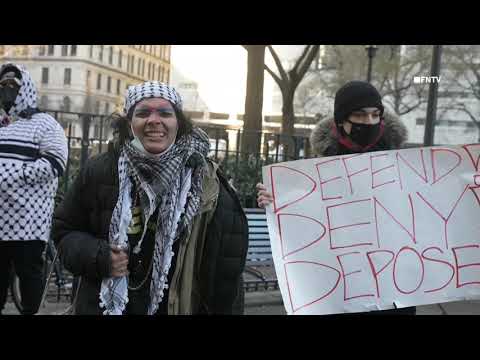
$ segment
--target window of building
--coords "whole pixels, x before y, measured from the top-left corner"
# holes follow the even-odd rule
[[[100,101],[96,101],[95,106],[95,114],[99,114],[100,112]]]
[[[143,59],[142,62],[142,77],[144,77],[145,73],[145,59]]]
[[[98,74],[97,77],[97,90],[101,90],[101,74]]]
[[[134,70],[135,62],[135,57],[133,54],[131,57],[131,68],[129,72],[133,74]]]
[[[160,58],[163,59],[164,53],[164,46],[162,45],[160,45]]]
[[[105,114],[108,115],[110,111],[110,105],[107,101],[105,104]]]
[[[99,61],[102,62],[103,60],[103,54],[104,46],[102,45],[100,45],[99,57]]]
[[[92,58],[93,58],[93,45],[90,45],[89,52],[89,57]]]
[[[68,54],[68,45],[62,45],[61,50],[61,56],[67,56]]]
[[[122,50],[119,51],[118,60],[118,67],[121,68],[122,68],[122,60],[123,54]]]
[[[66,95],[63,99],[63,111],[69,112],[70,110],[71,112],[71,101],[69,97],[67,96]]]
[[[120,79],[117,79],[117,86],[116,91],[117,95],[120,95],[121,81]]]
[[[114,47],[110,46],[109,51],[109,64],[112,65],[113,63],[113,48]]]
[[[159,66],[158,80],[161,81],[163,81],[163,67]]]
[[[49,56],[53,56],[54,54],[54,45],[48,45],[48,54]]]
[[[142,62],[140,58],[137,64],[137,75],[140,75],[141,66],[141,62]]]
[[[77,45],[71,45],[70,55],[72,56],[76,56],[77,52]]]
[[[110,93],[111,91],[111,78],[112,77],[108,76],[107,81],[107,92]]]
[[[44,67],[43,69],[42,67],[42,84],[48,84],[49,78],[49,69]]]
[[[87,88],[89,89],[90,87],[91,71],[89,70],[87,70],[87,79],[86,84],[87,82]]]
[[[64,73],[64,85],[70,85],[71,83],[71,68],[65,68]]]
[[[152,64],[152,73],[150,79],[154,80],[155,78],[155,68],[156,68],[155,64]]]
[[[151,73],[151,65],[152,65],[149,61],[148,66],[148,79],[150,79]]]
[[[94,125],[94,132],[93,136],[96,140],[97,139],[100,137],[100,125],[96,123]],[[98,114],[98,113],[99,112],[95,113]]]
[[[46,52],[45,50],[45,46],[43,45],[42,44],[39,48],[39,56],[44,56]]]

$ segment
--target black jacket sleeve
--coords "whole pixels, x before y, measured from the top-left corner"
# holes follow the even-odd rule
[[[93,209],[93,205],[95,201],[95,186],[91,166],[88,161],[69,189],[65,197],[55,211],[53,221],[52,236],[56,246],[59,251],[60,257],[66,269],[76,276],[83,276],[94,279],[100,279],[109,275],[111,268],[111,257],[108,242],[93,235],[92,227],[89,221],[89,217]]]
[[[242,283],[242,274],[244,270],[248,245],[248,223],[239,200],[234,191],[228,184],[227,180],[219,173],[220,185],[220,191],[216,210],[212,220],[207,231],[212,236],[217,237],[218,250],[213,282],[213,292],[209,309],[211,313],[220,314],[226,314],[243,313],[243,304],[239,304],[238,299],[242,297],[243,288]]]

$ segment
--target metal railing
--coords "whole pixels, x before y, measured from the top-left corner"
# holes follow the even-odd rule
[[[232,179],[233,185],[242,190],[243,186],[239,186],[242,177],[247,178],[251,181],[260,181],[261,175],[261,167],[268,164],[295,160],[309,157],[310,151],[309,137],[303,135],[287,136],[270,131],[248,131],[227,126],[198,124],[209,136],[211,145],[209,157],[220,164],[227,176]],[[51,115],[62,125],[65,130],[69,155],[64,176],[62,180],[62,191],[66,192],[70,183],[89,157],[103,152],[108,149],[108,144],[113,138],[113,131],[110,125],[110,116],[90,113],[71,112],[56,110],[43,110]],[[248,138],[249,143],[257,144],[255,151],[245,151],[242,142]],[[243,204],[252,207],[253,203],[246,204],[243,200],[252,196],[240,193]],[[254,186],[250,191],[254,192]]]

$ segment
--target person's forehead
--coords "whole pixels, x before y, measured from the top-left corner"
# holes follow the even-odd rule
[[[173,108],[171,104],[168,100],[161,98],[150,98],[142,100],[137,104],[136,108],[143,108],[160,107]]]
[[[12,71],[8,71],[6,72],[1,76],[1,80],[8,78],[13,78],[15,77],[15,73]]]
[[[359,109],[364,112],[373,112],[378,111],[380,110],[376,107],[367,107]]]

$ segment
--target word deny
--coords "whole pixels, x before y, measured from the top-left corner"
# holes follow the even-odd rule
[[[421,209],[424,215],[426,209],[431,216],[428,221],[432,222],[436,220],[443,224],[443,239],[439,245],[449,248],[448,233],[450,223],[455,211],[464,199],[467,199],[467,194],[473,195],[477,198],[476,191],[480,187],[467,185],[457,197],[455,202],[450,208],[438,208],[433,205],[431,199],[419,192],[405,196],[397,196],[398,203],[404,202],[404,211],[409,214],[409,219],[402,222],[396,214],[385,204],[374,196],[370,198],[336,204],[325,207],[326,225],[317,219],[305,215],[281,213],[277,214],[278,233],[280,238],[282,255],[283,259],[298,250],[287,252],[285,248],[285,241],[282,235],[286,233],[286,229],[300,219],[304,222],[303,225],[319,231],[322,235],[303,248],[308,247],[321,240],[326,234],[329,238],[330,250],[363,246],[374,246],[378,248],[388,245],[390,238],[385,239],[387,243],[382,244],[382,240],[379,232],[384,225],[379,219],[379,214],[386,214],[390,220],[394,223],[411,245],[422,243],[417,234],[418,222],[416,215]],[[345,220],[345,211],[358,214],[351,220]],[[423,223],[427,219],[423,218]],[[345,241],[346,237],[350,241]]]
[[[286,262],[284,265],[293,313],[321,301],[327,301],[329,297],[334,296],[338,289],[343,287],[343,301],[347,301],[361,298],[382,298],[383,293],[412,296],[417,293],[430,294],[440,292],[451,284],[457,289],[473,284],[480,285],[478,278],[480,267],[480,246],[476,244],[453,247],[448,253],[437,247],[429,247],[421,249],[406,246],[395,252],[388,250],[375,250],[364,252],[355,251],[336,255],[337,264],[325,264],[309,261],[296,261]],[[324,276],[320,276],[315,283],[317,290],[317,298],[305,304],[297,304],[292,294],[292,284],[288,279],[290,274],[295,271],[295,267],[303,267],[307,266],[317,270],[314,274],[319,275],[319,271],[324,272]],[[363,291],[355,290],[355,283],[361,283],[365,285]],[[408,269],[410,277],[407,283],[402,275]],[[469,261],[465,258],[471,258],[474,253],[476,262]],[[355,262],[350,262],[346,259],[355,257]],[[326,282],[325,278],[332,278],[332,274],[334,279]],[[407,257],[411,258],[409,264],[405,261]],[[466,269],[475,267],[477,271],[471,272],[475,269]],[[432,278],[436,278],[433,285]],[[437,275],[441,273],[441,278]]]

